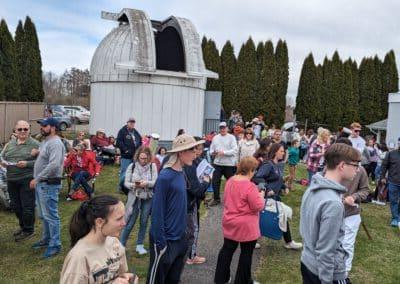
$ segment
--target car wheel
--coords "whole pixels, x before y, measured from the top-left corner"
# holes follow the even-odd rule
[[[67,128],[67,124],[63,122],[61,123],[60,123],[59,127],[61,131],[65,131]]]

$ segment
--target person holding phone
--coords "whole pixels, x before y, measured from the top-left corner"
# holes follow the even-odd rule
[[[129,189],[128,198],[126,205],[127,211],[126,209],[125,219],[127,224],[123,231],[122,231],[120,240],[123,245],[126,246],[127,241],[132,230],[140,213],[140,224],[136,248],[136,252],[140,255],[144,255],[148,252],[144,247],[144,241],[151,209],[153,193],[153,188],[158,175],[157,167],[152,161],[152,156],[150,148],[142,146],[136,151],[133,164],[132,162],[128,167],[125,176],[125,187]]]
[[[101,283],[126,284],[130,283],[139,284],[139,278],[132,273],[128,273],[127,261],[124,247],[121,244],[118,239],[119,234],[126,223],[124,218],[125,210],[124,204],[115,197],[107,195],[101,195],[83,203],[73,215],[70,224],[71,249],[65,259],[62,270],[60,280],[60,284]]]

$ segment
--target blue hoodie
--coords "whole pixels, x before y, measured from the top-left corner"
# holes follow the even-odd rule
[[[337,280],[344,280],[346,276],[345,261],[348,256],[342,246],[342,241],[344,237],[344,206],[342,200],[342,196],[347,190],[345,187],[338,183],[328,179],[318,173],[313,176],[310,186],[304,194],[302,198],[300,217],[300,232],[303,239],[304,245],[301,258],[301,262],[314,274],[319,277],[322,284],[331,283]]]

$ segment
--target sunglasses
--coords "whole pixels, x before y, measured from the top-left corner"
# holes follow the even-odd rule
[[[246,135],[253,135],[253,133],[247,132]]]
[[[358,133],[362,131],[360,129],[356,129],[355,128],[354,132]]]
[[[25,132],[29,131],[29,128],[19,128],[16,130],[20,132],[25,131]]]

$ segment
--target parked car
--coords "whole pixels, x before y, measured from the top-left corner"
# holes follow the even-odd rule
[[[90,118],[90,111],[89,111],[85,108],[81,106],[70,106],[64,105],[63,107],[68,115],[70,115],[74,122],[78,123],[82,123],[85,122],[85,123],[89,122]]]
[[[64,115],[58,112],[53,112],[53,118],[54,118],[58,121],[59,125],[59,129],[62,131],[64,131],[72,126],[72,122],[70,117],[66,115]]]

